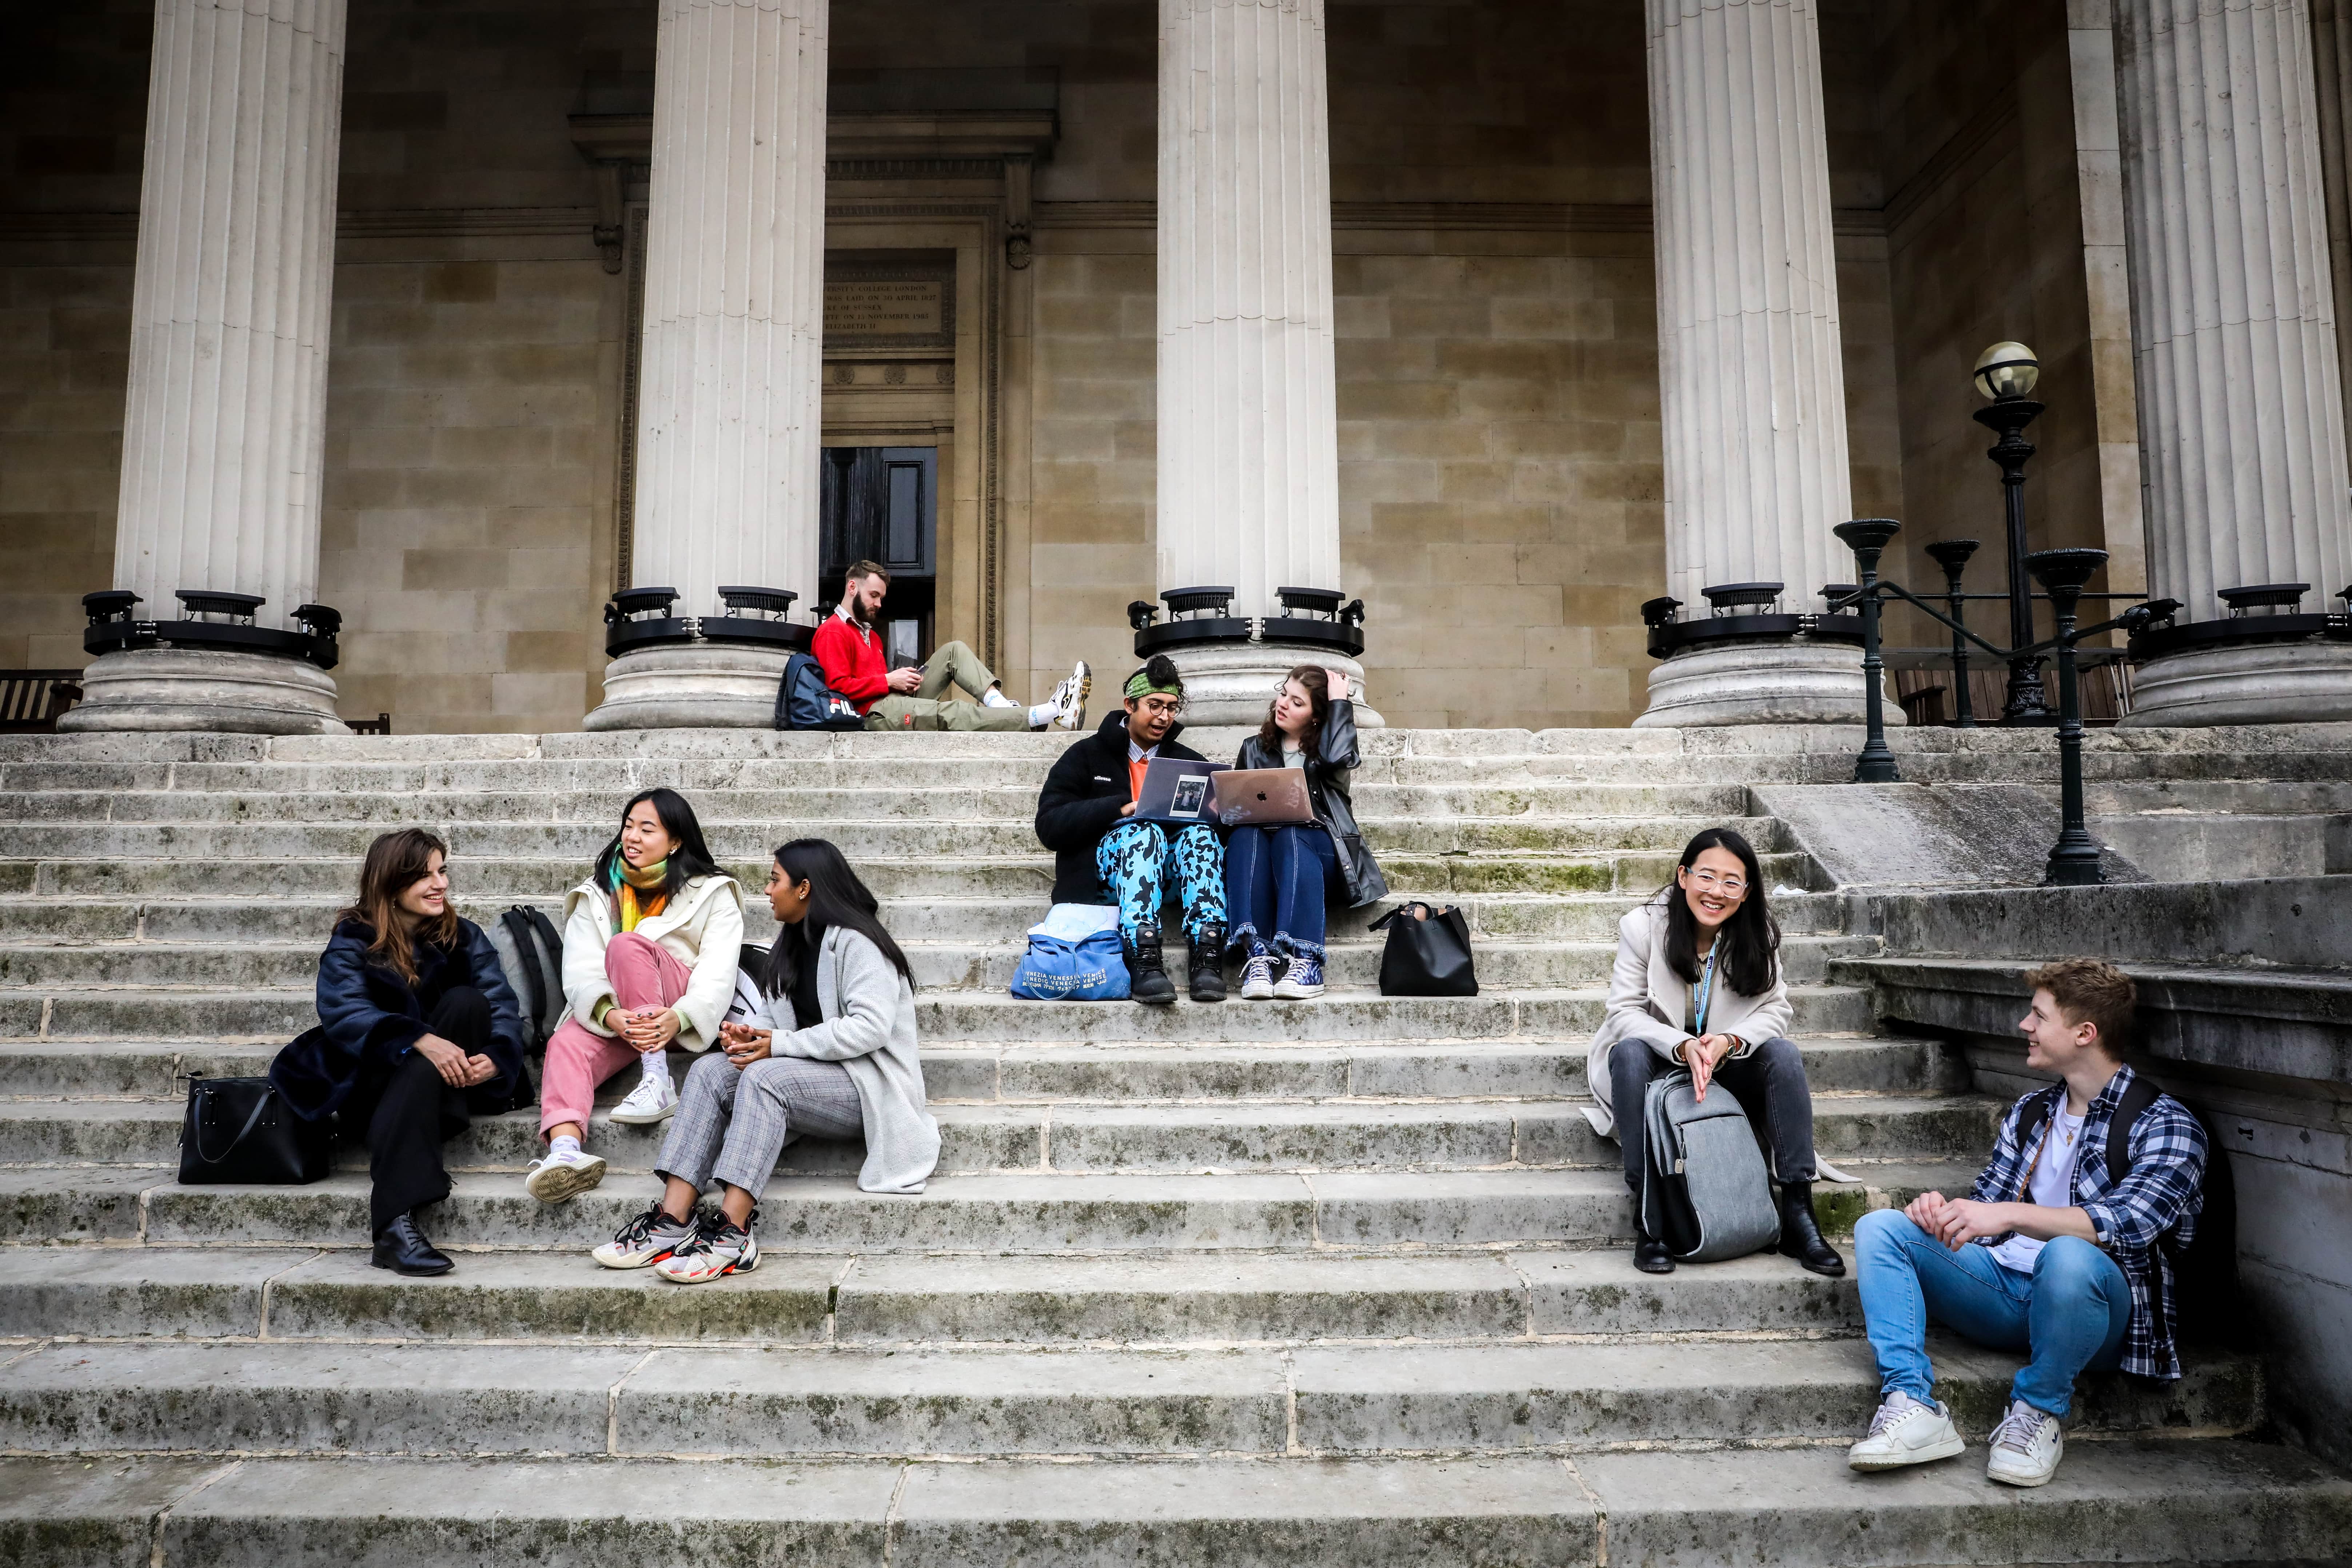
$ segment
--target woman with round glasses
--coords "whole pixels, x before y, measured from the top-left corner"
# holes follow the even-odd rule
[[[1759,858],[1742,835],[1727,827],[1696,834],[1683,852],[1672,884],[1622,918],[1604,1020],[1589,1050],[1588,1084],[1600,1110],[1589,1113],[1599,1130],[1621,1142],[1626,1184],[1635,1195],[1635,1268],[1648,1273],[1670,1273],[1675,1263],[1662,1241],[1642,1230],[1639,1198],[1647,1158],[1644,1106],[1649,1080],[1677,1069],[1687,1070],[1701,1100],[1712,1089],[1732,1094],[1754,1124],[1759,1117],[1780,1190],[1780,1251],[1817,1275],[1843,1276],[1844,1260],[1822,1237],[1811,1208],[1811,1185],[1816,1175],[1811,1096],[1799,1048],[1786,1037],[1793,1015],[1779,957],[1780,933],[1768,909]]]

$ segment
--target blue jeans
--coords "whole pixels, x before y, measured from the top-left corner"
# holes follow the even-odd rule
[[[2132,1306],[2128,1282],[2118,1264],[2093,1244],[2072,1237],[2053,1240],[2040,1251],[2031,1276],[2001,1265],[1986,1247],[1968,1243],[1955,1251],[1927,1235],[1899,1210],[1876,1210],[1863,1215],[1855,1233],[1858,1281],[1868,1331],[1885,1393],[1900,1391],[1921,1402],[1930,1402],[1933,1373],[1923,1342],[1929,1316],[1990,1349],[2029,1352],[2031,1358],[2013,1381],[2010,1396],[2056,1417],[2068,1414],[2075,1378],[2083,1369],[2105,1370],[2117,1366]]]
[[[1326,956],[1327,900],[1339,875],[1330,832],[1317,824],[1236,827],[1226,846],[1226,898],[1233,918],[1228,942],[1242,948],[1253,938],[1267,941],[1277,952],[1323,962]]]
[[[1209,925],[1223,925],[1226,911],[1223,848],[1213,828],[1199,823],[1173,831],[1160,824],[1127,819],[1113,827],[1097,844],[1097,867],[1102,883],[1118,907],[1121,935],[1132,941],[1138,925],[1158,923],[1161,908],[1171,891],[1179,898],[1187,940],[1197,940]]]

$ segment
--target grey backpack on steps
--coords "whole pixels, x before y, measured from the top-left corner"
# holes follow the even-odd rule
[[[517,905],[506,910],[483,931],[497,954],[509,986],[515,994],[521,1015],[525,1049],[531,1055],[542,1053],[567,1005],[562,987],[562,944],[561,935],[546,913],[532,906]]]
[[[1675,1071],[1649,1081],[1644,1109],[1648,1154],[1641,1200],[1645,1231],[1682,1261],[1710,1262],[1753,1254],[1778,1242],[1779,1220],[1763,1156],[1739,1100],[1717,1084],[1703,1102],[1696,1098],[1688,1071]]]

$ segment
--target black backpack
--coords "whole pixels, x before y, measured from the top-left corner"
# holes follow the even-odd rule
[[[853,701],[827,686],[821,664],[811,653],[795,653],[789,657],[778,690],[773,717],[773,729],[780,731],[847,731],[862,729],[864,721]]]
[[[2182,1247],[2171,1231],[2158,1241],[2173,1267],[2175,1325],[2181,1338],[2227,1345],[2243,1342],[2248,1332],[2238,1277],[2234,1182],[2227,1153],[2207,1118],[2181,1102],[2205,1132],[2208,1151],[2200,1188],[2203,1198],[2192,1242]],[[2131,1130],[2164,1091],[2149,1078],[2137,1073],[2108,1125],[2105,1155],[2109,1186],[2119,1184],[2130,1169]],[[2030,1145],[2052,1113],[2056,1098],[2045,1091],[2032,1097],[2021,1117],[2017,1134],[2021,1149]],[[2152,1300],[2160,1313],[2164,1279],[2160,1269],[2151,1275]]]

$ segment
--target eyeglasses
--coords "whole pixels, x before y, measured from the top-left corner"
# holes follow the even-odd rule
[[[1176,715],[1182,711],[1184,705],[1183,699],[1158,694],[1147,694],[1136,700],[1139,710],[1154,714]]]
[[[1687,870],[1684,873],[1695,886],[1712,891],[1718,891],[1727,896],[1735,897],[1744,894],[1748,885],[1743,878],[1737,876],[1719,876],[1712,870]]]

